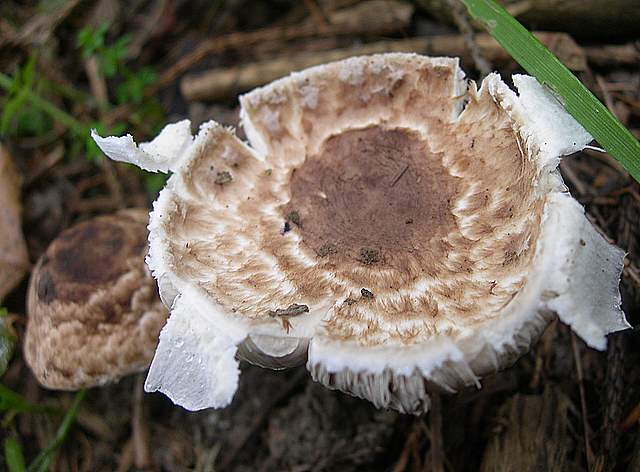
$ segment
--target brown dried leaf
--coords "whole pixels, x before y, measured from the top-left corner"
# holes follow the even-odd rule
[[[20,192],[21,178],[14,165],[7,149],[0,143],[0,301],[19,283],[29,268],[29,262],[26,244],[23,236],[21,224],[21,211]]]

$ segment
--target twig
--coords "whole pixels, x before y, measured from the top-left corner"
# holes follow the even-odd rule
[[[263,43],[269,42],[308,38],[319,34],[338,34],[342,35],[357,34],[386,34],[407,27],[413,12],[413,7],[403,2],[374,0],[361,3],[351,8],[331,13],[326,29],[318,27],[314,21],[306,21],[298,25],[291,25],[272,27],[250,32],[236,32],[210,39],[205,41],[193,51],[183,57],[170,68],[160,75],[159,80],[155,84],[145,91],[145,95],[152,96],[171,83],[178,77],[211,54],[224,51],[233,48],[244,48]]]
[[[442,433],[442,405],[440,395],[437,393],[431,393],[431,409],[429,414],[430,424],[431,461],[431,472],[444,472],[444,457]]]
[[[154,2],[152,7],[145,10],[144,19],[137,30],[127,49],[129,58],[137,58],[141,53],[143,47],[154,34],[159,25],[162,25],[163,16],[164,14],[165,19],[168,14],[167,7],[169,3],[169,0],[159,0]]]
[[[260,413],[256,416],[248,429],[240,439],[231,449],[217,469],[222,471],[231,470],[231,466],[234,462],[239,452],[243,449],[246,444],[260,429],[267,420],[272,410],[281,402],[289,396],[291,392],[295,389],[302,379],[307,376],[306,371],[300,370],[292,376],[292,377],[284,386],[281,391],[266,404],[263,407]]]
[[[589,62],[600,67],[608,67],[624,65],[632,66],[637,65],[640,60],[640,52],[634,43],[629,43],[622,45],[609,45],[585,47],[584,50]]]
[[[50,151],[43,156],[37,155],[29,161],[34,164],[29,170],[25,177],[25,185],[28,186],[46,173],[50,169],[60,162],[64,156],[65,152],[65,148],[62,144],[58,144]]]
[[[640,403],[635,406],[622,422],[619,426],[620,430],[624,432],[630,429],[640,421]]]
[[[106,82],[103,75],[99,72],[99,65],[96,56],[91,56],[84,60],[84,65],[85,71],[89,80],[90,89],[98,104],[101,108],[105,108],[108,104],[108,95]]]
[[[391,184],[391,187],[394,187],[397,183],[402,177],[406,172],[408,170],[409,166],[407,163],[402,170],[394,179]]]
[[[228,97],[234,92],[247,90],[288,74],[292,71],[353,56],[389,52],[413,52],[422,54],[460,56],[465,60],[471,60],[467,46],[459,34],[374,42],[349,48],[317,51],[308,51],[276,57],[268,60],[248,63],[226,68],[216,68],[202,73],[187,75],[181,80],[181,90],[187,101],[212,100]],[[584,63],[584,57],[572,53],[571,58],[564,58],[561,51],[571,51],[571,44],[575,44],[566,34],[556,33],[535,33],[542,43],[554,50],[554,44],[562,50],[557,52],[570,67],[580,68]],[[475,41],[485,57],[494,64],[499,65],[510,63],[512,59],[488,34],[480,34],[475,37]],[[124,109],[117,112],[125,115],[129,112]]]
[[[115,203],[118,208],[124,208],[126,205],[122,188],[119,180],[117,177],[112,161],[106,158],[102,158],[99,162],[100,167],[104,173],[107,186]]]
[[[618,425],[622,412],[622,404],[625,393],[624,368],[624,352],[625,348],[624,344],[623,333],[619,333],[608,337],[607,362],[605,377],[605,392],[606,404],[604,410],[603,439],[603,446],[601,454],[606,470],[613,470],[617,461],[617,456],[619,448],[618,444],[619,436]]]
[[[615,170],[622,177],[630,181],[627,172],[623,166],[608,153],[604,153],[595,151],[588,149],[582,151],[584,154],[605,164],[609,167]]]
[[[50,13],[38,14],[32,17],[11,40],[15,44],[32,46],[41,45],[48,41],[56,28],[61,23],[69,16],[81,0],[71,0],[61,3],[59,8],[55,8]]]
[[[112,211],[121,208],[112,196],[97,196],[89,199],[79,199],[70,203],[70,209],[71,213],[76,214],[95,211],[104,212]]]
[[[318,5],[315,0],[304,0],[305,7],[308,10],[317,26],[319,32],[324,32],[329,28],[329,24],[322,10]]]
[[[483,55],[475,39],[475,33],[469,22],[469,17],[466,9],[462,3],[458,0],[445,0],[451,9],[454,21],[458,29],[461,33],[468,48],[476,68],[480,73],[482,77],[484,77],[491,73],[492,69],[491,65]]]
[[[398,459],[393,467],[392,472],[404,472],[406,469],[409,462],[410,455],[413,450],[423,428],[423,420],[420,418],[415,418],[413,422],[411,430],[406,440],[403,448]]]
[[[601,89],[605,104],[611,113],[618,119],[620,119],[617,112],[606,83],[602,76],[596,74],[596,81],[600,89]],[[627,123],[622,123],[625,124]]]
[[[583,424],[585,448],[587,464],[587,470],[592,470],[593,463],[594,461],[593,452],[590,445],[590,439],[587,408],[583,377],[582,365],[578,350],[577,342],[575,333],[571,330],[571,338],[573,354],[578,378],[581,407],[582,420]]]
[[[628,348],[626,333],[613,333],[609,338],[608,343],[605,382],[605,394],[606,402],[604,410],[603,441],[603,454],[606,470],[612,470],[616,468],[620,446],[620,435],[622,429],[619,424],[623,415],[623,411],[626,407],[626,399],[628,395],[628,389],[625,365],[625,355]],[[634,200],[632,191],[621,195],[619,219],[617,226],[617,242],[620,246],[629,251],[631,258],[638,249],[637,238],[638,202]],[[633,277],[635,269],[629,257],[624,268],[624,277],[621,287],[623,302],[622,308],[628,313],[634,302],[638,288],[637,281]],[[631,184],[631,189],[636,188],[637,184]]]
[[[633,262],[629,261],[625,266],[623,270],[624,271],[624,275],[629,277],[636,287],[636,288],[640,289],[640,271]]]
[[[85,67],[92,92],[96,99],[100,109],[100,120],[105,123],[105,114],[108,107],[108,97],[106,81],[102,74],[100,75],[98,61],[94,55],[85,60]],[[120,182],[117,177],[112,163],[110,160],[103,158],[99,160],[99,165],[104,175],[107,186],[118,208],[123,208],[126,206],[122,188]]]
[[[133,438],[129,438],[126,442],[122,448],[119,459],[118,464],[117,472],[125,472],[129,471],[134,464],[134,445]]]
[[[575,188],[580,195],[587,196],[592,195],[588,187],[578,176],[574,170],[572,169],[570,161],[566,160],[563,160],[560,165],[562,171],[564,175],[567,179]]]
[[[78,470],[83,471],[87,471],[91,470],[91,466],[94,460],[94,451],[91,443],[85,434],[79,432],[77,435],[80,445],[82,452],[78,453],[82,462]]]
[[[75,190],[80,195],[87,191],[91,189],[99,186],[105,183],[105,177],[100,172],[99,174],[95,174],[85,178],[82,178],[76,183]]]

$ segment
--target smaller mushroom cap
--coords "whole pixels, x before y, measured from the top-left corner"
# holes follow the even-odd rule
[[[67,229],[52,243],[40,259],[31,276],[27,301],[28,321],[24,351],[26,360],[38,381],[44,386],[52,389],[71,390],[99,385],[118,380],[123,376],[146,369],[152,359],[160,330],[167,318],[167,311],[158,296],[154,282],[144,264],[144,257],[147,251],[146,211],[141,209],[122,210],[114,215],[98,217]]]

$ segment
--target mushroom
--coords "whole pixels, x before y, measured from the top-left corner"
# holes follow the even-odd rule
[[[128,209],[113,215],[97,217],[67,229],[51,244],[38,262],[31,276],[27,301],[28,319],[24,349],[25,358],[36,378],[44,386],[52,389],[73,390],[112,382],[128,374],[144,370],[148,367],[156,347],[159,333],[167,317],[167,311],[158,296],[154,281],[143,262],[147,250],[146,209]]]
[[[304,70],[241,96],[241,120],[250,144],[239,141],[233,131],[211,121],[202,125],[196,137],[191,139],[188,120],[167,126],[154,141],[137,146],[131,137],[92,137],[108,156],[152,170],[173,172],[157,200],[150,218],[150,253],[147,260],[170,312],[145,384],[146,391],[161,391],[189,410],[227,406],[236,391],[239,373],[237,356],[264,367],[281,368],[305,363],[315,381],[402,412],[421,413],[429,408],[428,390],[453,392],[513,363],[533,343],[555,313],[593,348],[605,349],[606,334],[629,327],[620,308],[619,282],[624,252],[608,243],[588,221],[581,206],[568,193],[557,168],[560,157],[582,149],[592,138],[533,77],[514,75],[518,96],[494,73],[485,78],[480,89],[465,80],[457,59],[428,57],[412,54],[385,54],[352,58]]]

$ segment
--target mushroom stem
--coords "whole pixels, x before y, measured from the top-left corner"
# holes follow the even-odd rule
[[[144,397],[143,393],[144,377],[141,373],[135,376],[134,383],[132,419],[132,435],[134,447],[134,460],[136,468],[145,470],[150,466],[152,462],[149,444],[149,431],[144,404]]]

